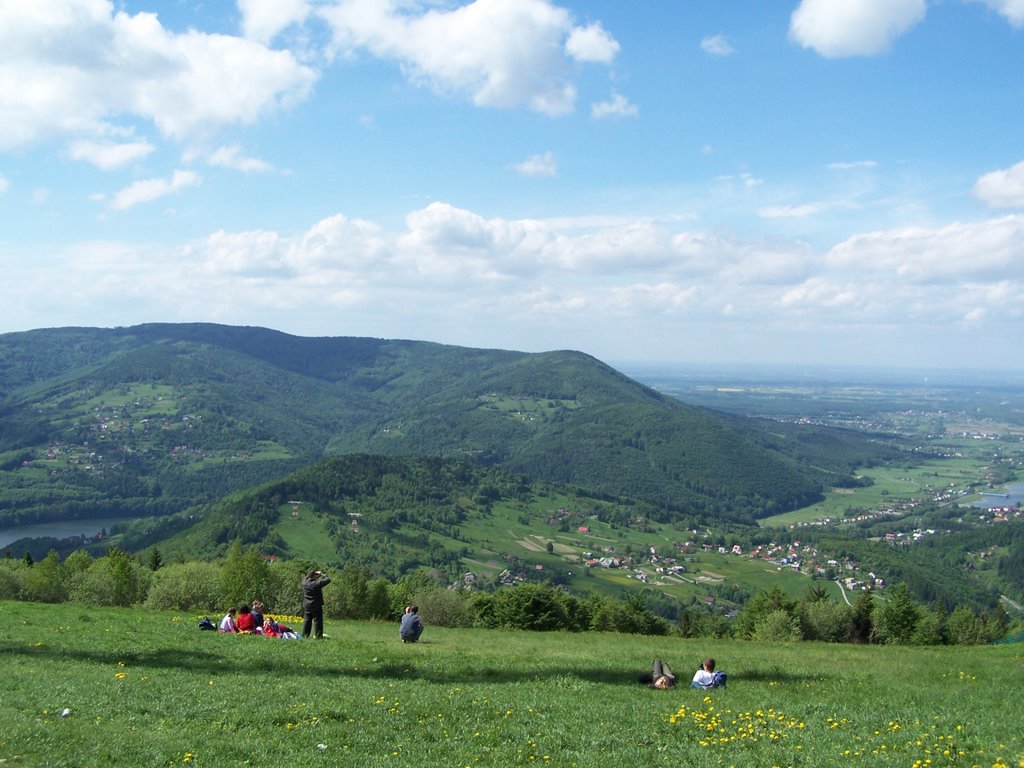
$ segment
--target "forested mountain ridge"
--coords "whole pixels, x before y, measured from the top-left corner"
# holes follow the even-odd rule
[[[278,477],[325,454],[361,452],[388,455],[458,456],[513,470],[538,479],[572,483],[593,492],[646,500],[684,512],[747,520],[809,502],[864,458],[866,439],[853,451],[808,458],[794,441],[756,421],[738,419],[682,404],[634,381],[583,352],[532,353],[466,348],[423,342],[341,337],[304,338],[266,329],[205,324],[150,324],[118,329],[62,328],[0,334],[0,525],[64,517],[163,515]]]

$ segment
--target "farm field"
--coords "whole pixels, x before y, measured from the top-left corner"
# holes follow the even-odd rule
[[[794,524],[814,522],[828,518],[834,521],[841,519],[848,509],[875,511],[884,505],[896,504],[913,499],[930,498],[940,491],[965,488],[972,482],[978,482],[984,474],[983,465],[977,461],[958,458],[945,461],[931,462],[912,467],[876,467],[863,470],[860,474],[871,479],[873,484],[864,488],[830,489],[823,501],[804,508],[762,519],[759,524],[766,527],[787,527]],[[967,496],[958,500],[964,502],[976,497]]]
[[[4,635],[0,642],[0,764],[29,766],[310,765],[451,767],[640,765],[691,766],[1024,766],[1024,738],[1017,722],[1024,707],[1024,645],[952,648],[830,646],[812,643],[782,645],[610,635],[451,630],[428,626],[421,644],[402,645],[393,624],[328,621],[325,641],[287,641],[198,631],[195,616],[135,610],[0,603]],[[706,692],[684,687],[698,661],[711,653],[729,675],[729,688]],[[669,661],[685,685],[659,692],[636,682],[655,657]]]

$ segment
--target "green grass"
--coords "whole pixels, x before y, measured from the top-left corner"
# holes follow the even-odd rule
[[[874,484],[866,487],[851,489],[833,489],[827,492],[823,501],[801,509],[762,519],[760,525],[770,527],[786,526],[830,518],[834,521],[842,518],[847,509],[874,511],[881,507],[913,499],[930,499],[937,493],[948,489],[951,483],[958,488],[964,488],[984,477],[984,468],[976,461],[968,463],[960,459],[947,462],[926,464],[915,467],[878,467],[865,470],[860,473],[872,479]]]
[[[328,621],[326,641],[287,641],[199,632],[191,615],[0,602],[0,663],[0,764],[34,766],[303,765],[342,766],[673,766],[922,766],[1022,765],[1024,744],[1018,717],[1024,709],[1024,646],[920,649],[682,640],[597,634],[573,635],[430,628],[419,645],[399,644],[395,624]],[[683,679],[710,652],[730,675],[729,688],[707,693],[683,687],[663,693],[635,682],[657,656],[670,662]]]

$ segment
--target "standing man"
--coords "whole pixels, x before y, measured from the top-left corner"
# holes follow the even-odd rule
[[[310,570],[302,582],[303,603],[302,603],[304,620],[302,638],[309,638],[312,632],[315,639],[323,639],[323,609],[324,603],[322,589],[332,581],[319,570]]]

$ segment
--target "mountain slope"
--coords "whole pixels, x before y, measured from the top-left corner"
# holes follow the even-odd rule
[[[66,516],[166,514],[281,475],[326,454],[363,452],[387,455],[415,454],[466,457],[540,478],[572,483],[599,493],[649,500],[684,512],[706,513],[746,520],[806,503],[846,470],[841,459],[826,469],[811,467],[776,449],[777,439],[757,424],[688,406],[650,390],[584,353],[565,351],[538,354],[463,348],[423,342],[352,338],[302,338],[266,329],[202,324],[153,324],[117,329],[63,328],[0,335],[0,525]]]

